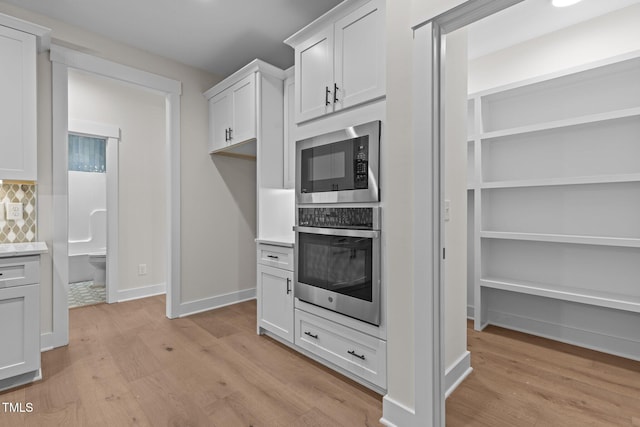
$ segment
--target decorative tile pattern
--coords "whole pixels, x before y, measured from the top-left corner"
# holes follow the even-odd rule
[[[106,286],[93,285],[93,281],[88,281],[86,282],[70,283],[68,289],[68,302],[69,308],[72,308],[102,303],[106,303]]]
[[[4,181],[0,186],[0,243],[15,243],[34,242],[36,238],[36,225],[37,221],[36,212],[36,187],[35,183],[20,183],[8,181]],[[21,203],[23,206],[23,218],[19,220],[6,220],[5,211],[6,203]]]

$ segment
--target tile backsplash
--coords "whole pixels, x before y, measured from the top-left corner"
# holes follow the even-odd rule
[[[36,238],[36,225],[37,221],[36,212],[36,183],[4,181],[0,185],[0,243],[13,243],[34,242]],[[6,203],[21,203],[23,210],[22,219],[14,220],[6,220]]]

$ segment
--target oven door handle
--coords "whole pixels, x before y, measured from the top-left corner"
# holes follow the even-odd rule
[[[370,230],[348,229],[321,228],[313,227],[297,226],[293,226],[293,231],[312,234],[328,235],[333,236],[357,237],[370,238],[376,239],[380,237],[380,230]]]

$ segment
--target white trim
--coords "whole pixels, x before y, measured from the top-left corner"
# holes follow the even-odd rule
[[[0,392],[1,392],[38,381],[42,379],[42,369],[37,370],[33,371],[0,380]],[[3,413],[5,412],[3,409]]]
[[[552,340],[633,360],[640,361],[640,341],[635,340],[571,326],[554,323],[496,310],[488,310],[488,318],[487,325],[494,325],[499,327],[545,338]]]
[[[447,369],[445,375],[445,398],[448,398],[455,389],[470,375],[473,370],[471,366],[471,353],[467,350],[460,358],[449,367]]]
[[[117,301],[118,288],[119,254],[119,200],[118,195],[119,187],[119,169],[118,165],[119,157],[119,147],[121,131],[119,126],[75,119],[69,119],[68,132],[71,133],[106,138],[107,142],[106,149],[106,195],[107,217],[106,287],[106,303],[112,303]]]
[[[167,211],[167,245],[168,259],[166,264],[167,296],[166,312],[168,317],[173,318],[178,310],[181,295],[180,258],[180,245],[181,239],[180,220],[180,104],[181,82],[66,48],[55,45],[51,47],[52,75],[52,114],[53,206],[54,226],[52,255],[53,261],[53,329],[51,343],[53,347],[65,346],[69,341],[69,321],[67,297],[68,269],[68,174],[67,161],[68,95],[68,69],[73,68],[144,87],[150,90],[164,94],[166,101],[166,140],[165,147],[168,166],[166,179]]]
[[[475,318],[475,309],[474,305],[467,305],[467,319],[470,320],[474,320]]]
[[[394,400],[387,395],[383,397],[383,417],[378,421],[382,424],[388,427],[418,427],[423,425],[421,424],[416,424],[416,415],[414,410]]]
[[[120,135],[121,130],[119,126],[115,125],[95,122],[70,118],[68,122],[68,129],[76,134],[80,134],[110,138],[120,139]]]
[[[181,94],[181,82],[162,76],[104,59],[91,55],[54,44],[51,47],[50,58],[52,62],[64,64],[68,67],[85,71],[105,77],[141,86],[149,89],[167,94]]]
[[[118,290],[117,293],[117,302],[121,302],[145,298],[157,295],[164,294],[166,289],[166,283],[159,283],[161,284],[149,285],[130,289]]]
[[[36,36],[37,48],[38,53],[48,50],[50,48],[51,38],[51,29],[8,15],[0,13],[0,25],[31,34]]]
[[[440,96],[445,53],[441,35],[469,24],[515,4],[523,0],[470,0],[414,26],[413,63],[413,97],[412,101],[414,174],[412,183],[414,200],[413,211],[414,245],[413,249],[414,269],[413,281],[414,305],[415,414],[415,424],[423,426],[440,427],[445,425],[445,400],[443,355],[444,345],[443,329],[444,291],[441,258],[444,242],[443,224],[442,220],[444,175],[442,122],[445,105]]]
[[[179,317],[184,317],[202,312],[211,310],[257,298],[256,297],[256,288],[251,288],[222,295],[202,299],[181,304],[179,308]]]
[[[52,332],[42,332],[41,335],[40,340],[40,344],[41,352],[43,352],[51,350],[55,347],[53,344],[53,339],[54,337]]]

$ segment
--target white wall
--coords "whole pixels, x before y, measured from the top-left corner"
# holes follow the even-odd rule
[[[164,190],[165,162],[164,146],[165,142],[165,96],[135,86],[77,71],[69,70],[69,119],[109,124],[121,128],[118,163],[119,185],[118,191],[119,245],[117,290],[123,290],[166,283],[166,235],[163,231],[167,227]],[[138,275],[138,264],[146,264],[147,275]],[[70,238],[73,224],[70,220]],[[72,206],[70,192],[70,212]]]
[[[181,302],[187,302],[255,287],[255,267],[246,268],[255,263],[255,167],[255,162],[222,157],[214,162],[207,154],[208,113],[206,99],[201,94],[220,80],[218,76],[139,50],[67,24],[5,3],[0,3],[0,12],[33,22],[51,28],[53,38],[60,43],[74,45],[83,50],[112,61],[182,81],[181,110],[181,175],[182,207],[181,211],[182,287]],[[52,248],[53,225],[52,216],[52,194],[51,64],[47,53],[38,56],[38,221],[39,240],[44,241]],[[41,323],[43,332],[52,331],[52,271],[51,254],[43,256],[41,267]]]
[[[640,49],[640,3],[599,17],[493,53],[476,59],[469,63],[469,92],[472,93],[569,68],[606,58],[634,51]]]

